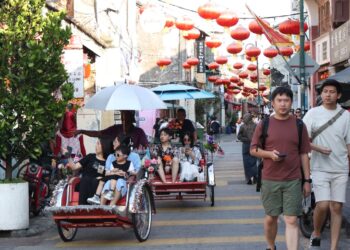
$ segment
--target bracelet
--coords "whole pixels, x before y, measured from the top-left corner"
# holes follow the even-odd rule
[[[311,184],[312,183],[312,179],[303,179],[303,182],[306,183],[310,183]]]

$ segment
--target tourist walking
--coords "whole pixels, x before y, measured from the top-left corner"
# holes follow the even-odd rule
[[[256,125],[253,121],[252,116],[249,112],[243,116],[243,123],[244,123],[240,128],[237,138],[242,142],[242,151],[244,170],[246,181],[247,184],[250,185],[256,182],[257,170],[257,161],[256,157],[252,156],[250,153],[250,146]]]
[[[283,213],[284,219],[286,226],[285,232],[287,249],[294,250],[298,250],[299,231],[297,221],[298,216],[302,215],[302,175],[301,166],[305,177],[303,186],[304,196],[310,195],[310,174],[308,153],[311,151],[309,140],[305,124],[301,124],[302,133],[299,138],[299,127],[295,116],[290,114],[293,97],[292,91],[286,87],[277,87],[272,93],[271,97],[273,106],[275,111],[274,115],[265,118],[257,126],[252,139],[250,153],[254,156],[263,158],[261,197],[263,205],[265,211],[264,226],[265,237],[268,245],[268,249],[276,249],[275,242],[278,229],[278,216]],[[263,132],[267,134],[262,142]]]
[[[311,170],[316,203],[316,207],[314,213],[314,230],[310,239],[310,247],[320,247],[321,239],[321,229],[329,209],[331,216],[331,250],[337,249],[342,221],[342,209],[343,205],[346,201],[346,193],[349,169],[349,163],[348,158],[350,154],[350,114],[343,109],[337,102],[340,98],[342,93],[341,85],[335,80],[328,79],[321,85],[321,97],[323,102],[321,106],[310,109],[306,114],[303,119],[307,127],[312,142],[311,146],[312,150],[311,159]]]

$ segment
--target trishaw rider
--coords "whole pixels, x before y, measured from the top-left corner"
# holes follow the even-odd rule
[[[138,148],[142,147],[144,148],[148,147],[148,142],[147,137],[143,129],[138,127],[134,126],[135,118],[135,112],[130,110],[121,111],[122,124],[116,124],[109,127],[103,130],[98,131],[84,130],[76,130],[76,135],[80,133],[88,136],[93,137],[107,136],[113,139],[117,136],[122,135],[130,136],[134,144],[134,148]]]
[[[180,138],[182,138],[183,137],[185,132],[190,132],[192,135],[195,143],[197,140],[197,133],[195,128],[191,120],[187,119],[186,118],[186,113],[185,109],[181,108],[177,110],[176,118],[181,124],[181,128],[179,131]]]

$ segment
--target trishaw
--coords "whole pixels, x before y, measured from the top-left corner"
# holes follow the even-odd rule
[[[209,196],[211,206],[214,206],[215,202],[214,190],[215,186],[215,177],[213,159],[212,153],[209,162],[208,159],[209,153],[205,151],[201,145],[197,145],[200,147],[202,154],[202,158],[200,162],[199,166],[204,174],[204,178],[202,180],[181,182],[178,177],[177,182],[173,183],[171,181],[171,174],[165,174],[167,182],[163,183],[160,179],[158,175],[152,175],[150,179],[151,185],[154,195],[154,200],[190,200],[199,199],[206,200],[207,196]]]
[[[119,227],[126,228],[133,227],[136,238],[141,242],[147,240],[151,231],[152,215],[155,211],[154,200],[152,192],[147,180],[143,179],[136,181],[134,177],[128,178],[128,191],[126,196],[119,200],[116,206],[102,205],[78,205],[79,197],[78,185],[80,181],[80,177],[74,177],[70,179],[61,180],[55,189],[51,203],[52,206],[45,209],[52,213],[55,222],[57,226],[58,232],[62,240],[66,242],[73,240],[77,232],[78,228],[101,227]]]

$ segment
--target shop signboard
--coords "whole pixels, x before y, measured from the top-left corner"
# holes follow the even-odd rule
[[[206,68],[205,67],[205,39],[204,41],[205,37],[203,35],[202,31],[201,33],[201,37],[196,41],[197,47],[197,57],[199,61],[198,65],[197,66],[197,73],[205,73]]]
[[[331,49],[330,57],[330,61],[332,65],[336,64],[343,61],[348,60],[350,57],[350,41],[349,43],[350,35],[350,23],[349,21],[347,22],[331,32],[330,37],[330,51]]]

